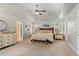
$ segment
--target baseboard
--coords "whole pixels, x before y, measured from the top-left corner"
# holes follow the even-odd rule
[[[78,54],[79,56],[79,51],[74,48],[71,44],[66,41],[66,42],[70,48],[72,48],[74,52]]]

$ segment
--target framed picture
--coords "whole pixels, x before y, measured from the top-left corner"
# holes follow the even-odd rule
[[[30,24],[26,24],[25,27],[26,31],[29,32],[30,30]]]

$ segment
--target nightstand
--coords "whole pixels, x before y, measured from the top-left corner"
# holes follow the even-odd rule
[[[60,33],[56,33],[58,34],[55,34],[55,38],[56,40],[60,40],[65,39],[64,35]]]

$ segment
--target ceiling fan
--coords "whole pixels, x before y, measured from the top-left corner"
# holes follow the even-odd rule
[[[45,10],[41,10],[39,9],[39,5],[37,3],[36,6],[35,13],[41,15],[43,15],[41,14],[47,11]]]

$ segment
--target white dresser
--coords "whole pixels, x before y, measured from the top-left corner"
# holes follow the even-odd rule
[[[2,48],[16,43],[16,34],[14,33],[0,33],[0,48]]]

